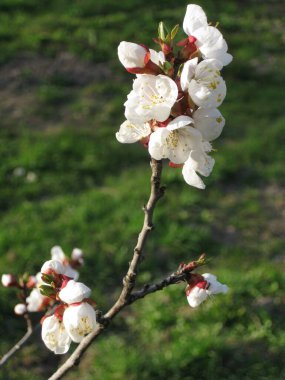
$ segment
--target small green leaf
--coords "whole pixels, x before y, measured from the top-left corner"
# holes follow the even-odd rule
[[[51,275],[46,274],[42,274],[41,278],[43,282],[50,284],[54,281],[54,277]]]
[[[176,25],[175,25],[173,29],[171,31],[171,38],[173,41],[175,37],[179,30],[179,24],[178,24]]]
[[[49,296],[54,295],[55,291],[53,290],[55,289],[47,285],[41,285],[40,287],[40,291],[42,295]]]
[[[164,41],[165,39],[165,33],[164,29],[165,31],[164,23],[162,22],[160,22],[158,28],[158,35],[160,39]]]

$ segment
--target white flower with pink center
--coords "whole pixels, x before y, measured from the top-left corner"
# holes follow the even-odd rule
[[[46,317],[43,322],[42,327],[42,334],[41,332],[42,339],[48,349],[52,351],[56,354],[65,354],[69,348],[71,343],[71,339],[67,332],[67,331],[62,321],[59,320],[56,316],[52,315],[53,316]]]
[[[140,123],[134,124],[127,120],[122,124],[121,124],[120,128],[116,135],[117,140],[121,143],[134,143],[142,140],[146,138],[150,135],[151,131],[151,129],[149,123]]]
[[[191,150],[195,148],[202,140],[201,133],[191,126],[193,123],[193,119],[187,116],[182,115],[173,120],[165,127],[157,128],[156,131],[151,134],[148,147],[150,155],[157,160],[168,158],[172,162],[176,164],[180,164],[185,162],[189,156]]]
[[[135,125],[144,123],[154,119],[160,122],[165,121],[169,116],[172,108],[177,99],[178,93],[178,89],[176,83],[170,78],[164,75],[157,75],[141,74],[135,79],[133,85],[133,89],[128,96],[128,99],[125,103],[125,118]]]
[[[96,316],[94,308],[89,304],[85,302],[78,305],[71,305],[64,311],[63,318],[63,322],[68,333],[72,340],[73,341],[78,343],[81,342],[84,337],[93,331],[96,327]]]
[[[208,25],[207,20],[206,14],[200,6],[193,4],[188,5],[183,23],[183,27],[184,31],[188,36],[192,36],[196,38],[195,44],[199,49],[203,58],[206,59],[210,58],[214,58],[220,61],[222,65],[226,65],[231,62],[233,57],[227,52],[228,48],[227,44],[220,31],[215,27]]]

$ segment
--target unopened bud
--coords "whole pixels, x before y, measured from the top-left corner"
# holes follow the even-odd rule
[[[18,304],[14,307],[14,310],[15,314],[20,315],[22,315],[26,313],[27,309],[25,304],[20,304],[22,303]]]
[[[10,287],[17,286],[18,284],[17,280],[15,276],[11,274],[3,274],[1,280],[3,286],[6,287]]]

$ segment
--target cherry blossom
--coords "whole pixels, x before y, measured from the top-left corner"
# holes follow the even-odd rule
[[[133,143],[141,140],[147,137],[151,133],[151,129],[149,123],[141,123],[133,124],[127,120],[122,124],[121,124],[120,128],[116,135],[117,140],[121,143]]]
[[[94,330],[96,326],[96,316],[94,308],[89,304],[85,302],[76,305],[71,305],[64,311],[63,318],[63,322],[68,333],[72,340],[73,341],[78,343],[82,341],[83,338]]]
[[[226,86],[225,82],[221,76],[219,70],[221,66],[220,62],[214,59],[207,59],[197,64],[197,58],[192,59],[185,64],[181,74],[181,86],[184,91],[188,90],[188,92],[195,104],[202,108],[217,108],[223,101],[226,94]]]
[[[17,304],[16,304],[14,308],[14,310],[15,314],[20,315],[22,315],[26,313],[27,309],[26,305],[21,303]]]
[[[178,96],[178,89],[176,83],[170,78],[164,75],[157,75],[157,76],[146,74],[142,74],[135,79],[133,85],[133,89],[128,96],[128,99],[125,103],[126,110],[125,111],[125,115],[128,120],[135,125],[147,122],[154,119],[160,122],[165,121],[169,116],[172,108]]]
[[[191,282],[191,279],[186,289],[186,294],[189,305],[194,308],[199,306],[203,302],[210,296],[216,294],[223,293],[227,293],[228,289],[227,285],[222,284],[217,281],[217,277],[208,273],[201,275],[192,275],[193,279]]]
[[[159,128],[151,134],[148,147],[150,155],[156,160],[160,160],[164,158],[168,158],[171,161],[176,164],[184,163],[187,159],[191,150],[202,140],[200,132],[189,125],[193,123],[193,119],[187,116],[179,116],[173,120],[164,128]]]
[[[68,304],[76,303],[80,302],[89,297],[91,293],[91,289],[87,287],[87,286],[80,282],[77,282],[73,280],[69,280],[71,281],[68,281],[65,287],[61,290],[60,291],[58,295],[61,300],[62,301]]]
[[[67,332],[67,331],[62,321],[58,319],[55,315],[53,315],[45,318],[42,324],[42,331],[41,335],[43,341],[48,348],[56,354],[63,354],[67,352],[69,348],[71,343],[71,339]]]
[[[233,57],[227,52],[228,48],[227,44],[220,31],[215,27],[208,25],[207,21],[207,17],[205,13],[201,7],[194,4],[189,4],[187,8],[183,23],[183,27],[184,31],[187,35],[191,37],[195,37],[195,44],[204,59],[210,58],[214,58],[219,60],[223,65],[227,65],[231,62]]]

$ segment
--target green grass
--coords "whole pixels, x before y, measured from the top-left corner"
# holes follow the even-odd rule
[[[285,116],[281,101],[283,96],[284,60],[281,47],[285,37],[282,27],[282,2],[199,1],[212,21],[219,21],[235,61],[222,72],[227,81],[228,95],[221,109],[227,123],[221,138],[214,142],[216,165],[204,192],[188,187],[184,182],[180,171],[164,167],[163,183],[167,185],[166,197],[161,200],[155,213],[155,229],[146,248],[146,258],[141,267],[139,283],[156,281],[176,269],[180,262],[194,259],[202,252],[206,252],[210,260],[204,272],[213,272],[232,289],[228,295],[214,297],[197,310],[189,309],[182,284],[147,297],[123,312],[109,329],[87,353],[77,370],[68,375],[68,379],[144,380],[153,379],[190,380],[199,378],[205,380],[274,380],[285,379],[284,356],[285,337],[284,330],[285,301],[283,288],[284,278],[284,162]],[[187,3],[169,0],[150,4],[142,1],[69,1],[2,0],[0,6],[0,78],[2,98],[0,105],[1,118],[0,173],[0,273],[37,272],[54,244],[60,244],[68,254],[76,245],[86,252],[86,265],[82,268],[81,279],[93,289],[93,295],[100,309],[107,310],[117,295],[142,223],[141,207],[148,197],[150,172],[147,152],[139,145],[125,146],[117,143],[114,135],[123,120],[123,105],[133,79],[120,65],[116,56],[117,46],[122,39],[148,44],[155,35],[158,21],[163,20],[170,26],[182,21]],[[36,336],[31,343],[14,357],[0,375],[0,379],[38,380],[47,378],[64,358],[51,355]],[[16,302],[14,290],[0,288],[0,354],[4,353],[25,331],[24,322],[13,315],[13,307]],[[16,176],[17,168],[24,168],[22,176]],[[35,173],[35,180],[30,182],[28,173]]]

